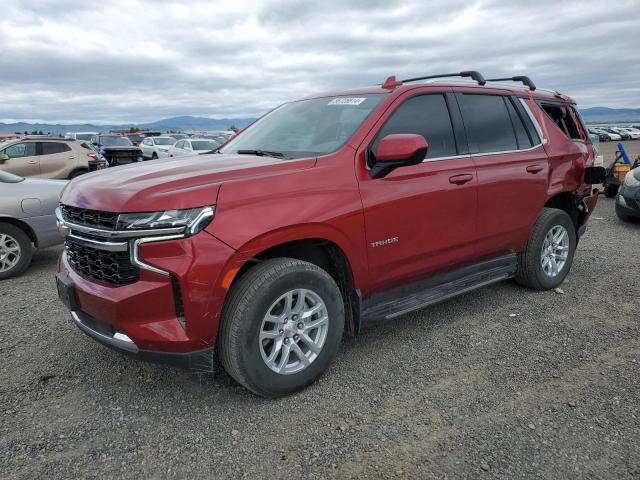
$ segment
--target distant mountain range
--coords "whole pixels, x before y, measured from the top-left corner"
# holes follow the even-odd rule
[[[105,125],[85,124],[59,124],[18,122],[18,123],[0,123],[0,133],[5,133],[41,131],[45,133],[60,134],[67,132],[76,132],[89,131],[104,132],[112,130],[122,130],[134,127],[144,130],[157,131],[206,131],[225,130],[232,126],[242,128],[255,120],[251,118],[232,118],[214,119],[202,117],[186,116],[180,116],[149,123],[133,124],[135,123]]]
[[[586,123],[610,123],[640,122],[640,108],[632,109],[616,109],[604,107],[593,107],[580,110],[580,112]]]
[[[252,122],[254,118],[231,118],[215,119],[191,116],[179,116],[148,123],[135,124],[131,123],[106,125],[84,124],[57,124],[20,122],[16,123],[0,123],[0,133],[5,133],[41,131],[45,133],[62,134],[66,132],[123,130],[133,127],[145,130],[158,131],[202,131],[225,130],[232,126],[241,128]],[[640,122],[640,109],[618,109],[603,107],[593,107],[580,110],[580,112],[587,123],[593,123]]]

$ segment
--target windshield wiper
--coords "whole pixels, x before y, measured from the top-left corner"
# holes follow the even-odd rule
[[[284,159],[289,159],[291,158],[280,152],[272,151],[257,149],[250,149],[242,150],[242,149],[235,152],[238,154],[244,154],[260,156],[265,156]]]

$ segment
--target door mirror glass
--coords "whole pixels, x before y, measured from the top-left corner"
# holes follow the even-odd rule
[[[391,134],[382,138],[379,142],[375,152],[373,152],[373,164],[371,168],[370,173],[373,178],[377,178],[384,177],[394,169],[403,166],[407,166],[419,164],[425,159],[428,147],[428,143],[422,135],[412,134]]]

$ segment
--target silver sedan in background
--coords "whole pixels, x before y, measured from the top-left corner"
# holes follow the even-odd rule
[[[61,191],[68,182],[59,180],[27,179],[0,170],[0,280],[15,276],[24,272],[30,264],[34,250],[62,243],[63,237],[57,232],[55,210],[58,205]]]

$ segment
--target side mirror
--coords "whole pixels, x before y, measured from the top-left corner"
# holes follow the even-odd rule
[[[382,138],[378,144],[376,151],[372,153],[373,164],[371,167],[370,174],[372,178],[380,178],[385,176],[397,167],[415,165],[421,163],[427,155],[428,144],[423,136],[414,134],[391,134]]]
[[[6,154],[2,153],[1,155],[0,153],[0,163],[5,163],[10,157]]]

